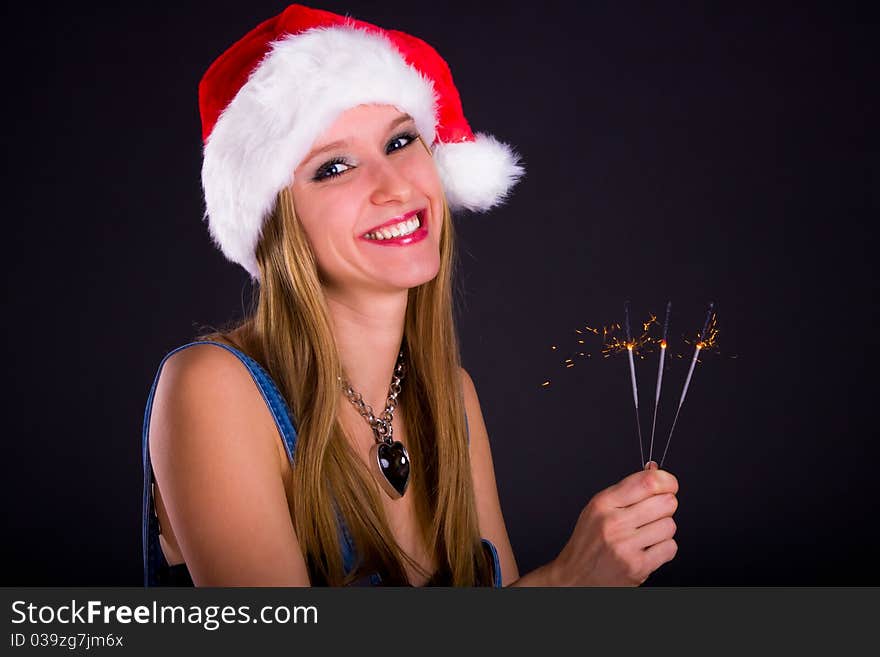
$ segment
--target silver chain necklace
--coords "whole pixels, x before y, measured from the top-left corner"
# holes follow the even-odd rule
[[[405,366],[401,350],[393,374],[385,409],[380,417],[375,416],[372,407],[365,403],[361,394],[356,392],[342,376],[338,377],[345,395],[356,408],[361,416],[365,418],[373,431],[376,442],[370,450],[370,461],[374,475],[384,491],[393,499],[401,499],[408,485],[411,464],[407,450],[401,442],[393,440],[392,416],[397,406],[397,400],[401,390],[401,381],[405,372]]]

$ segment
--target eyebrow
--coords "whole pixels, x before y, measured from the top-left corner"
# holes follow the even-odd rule
[[[348,140],[336,140],[310,152],[302,161],[303,164],[307,163],[322,153],[329,151],[348,144]],[[390,122],[386,131],[390,131],[397,126],[405,122],[414,120],[409,114],[403,114]]]

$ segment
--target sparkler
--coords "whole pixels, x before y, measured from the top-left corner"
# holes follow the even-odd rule
[[[667,337],[672,303],[668,300],[667,304],[662,336],[660,343],[660,354],[657,380],[655,396],[655,402],[652,425],[650,446],[649,453],[649,461],[652,460],[654,438],[658,409],[661,392],[665,358],[667,347]]]
[[[644,468],[645,463],[643,449],[643,442],[641,432],[639,415],[637,387],[634,362],[633,357],[633,349],[635,345],[631,333],[629,311],[629,301],[626,301],[624,306],[625,314],[624,322],[625,326],[626,342],[631,379],[634,404],[635,409],[642,467]]]
[[[711,346],[717,333],[715,328],[714,311],[714,302],[711,302],[708,308],[705,322],[698,341],[695,345],[694,353],[682,392],[678,406],[659,467],[662,469],[663,464],[675,427],[681,409],[683,404],[700,351],[707,346]]]
[[[624,308],[624,321],[599,327],[586,324],[575,330],[577,346],[561,364],[567,369],[575,367],[577,357],[589,358],[593,355],[609,358],[626,350],[629,367],[642,464],[643,469],[646,463],[640,421],[637,382],[634,359],[636,355],[643,360],[646,354],[652,354],[656,346],[659,351],[659,359],[648,462],[653,461],[653,450],[666,358],[683,359],[683,355],[668,343],[668,333],[671,314],[671,301],[667,302],[665,318],[662,328],[662,338],[658,338],[652,328],[655,324],[659,327],[657,317],[651,312],[647,321],[641,321],[642,331],[640,335],[632,334],[629,308],[630,302],[626,300]],[[709,304],[704,324],[696,342],[686,338],[685,344],[694,346],[694,351],[659,467],[663,467],[670,443],[700,354],[710,351],[717,352],[717,318],[713,303]],[[576,351],[580,349],[594,349],[586,344],[591,335],[601,339],[601,347],[592,354],[587,351]],[[552,385],[549,379],[540,384],[543,389]],[[550,348],[555,353],[560,347],[553,344]],[[729,357],[736,358],[736,354]]]

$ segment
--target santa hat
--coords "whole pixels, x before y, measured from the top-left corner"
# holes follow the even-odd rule
[[[321,10],[291,4],[282,14],[263,22],[228,49],[210,67],[198,86],[204,145],[202,177],[210,235],[228,259],[243,266],[255,279],[260,278],[255,253],[264,219],[272,211],[278,193],[293,182],[293,173],[319,136],[346,110],[361,104],[389,104],[410,115],[425,142],[430,144],[450,208],[484,211],[501,202],[523,172],[515,151],[491,136],[473,132],[464,117],[458,92],[447,64],[430,45],[413,36]]]

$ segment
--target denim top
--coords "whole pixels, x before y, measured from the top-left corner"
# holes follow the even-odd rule
[[[152,490],[154,480],[148,445],[151,411],[157,384],[165,361],[176,352],[195,345],[212,344],[225,349],[235,355],[248,369],[271,413],[284,444],[288,458],[293,466],[297,434],[291,414],[275,383],[261,365],[241,351],[223,343],[210,341],[195,341],[178,347],[166,354],[159,366],[148,397],[144,418],[142,438],[143,480],[142,535],[144,574],[144,586],[194,586],[185,563],[169,566],[160,547],[158,518],[155,511]],[[343,555],[343,562],[346,573],[350,573],[357,563],[357,551],[344,521],[340,516],[339,526]],[[500,564],[496,548],[489,540],[484,538],[481,545],[493,560],[493,581],[495,587],[500,587],[502,582]],[[355,584],[368,585],[381,585],[381,577],[377,572]]]

